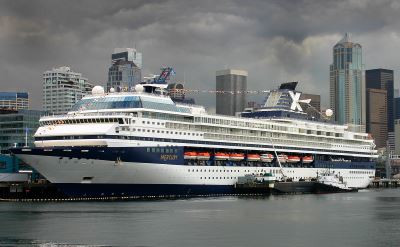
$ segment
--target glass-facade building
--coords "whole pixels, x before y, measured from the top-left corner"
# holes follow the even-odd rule
[[[28,109],[29,107],[29,96],[27,92],[0,92],[0,108],[5,109],[15,109],[13,110]]]
[[[395,140],[394,133],[394,121],[395,117],[394,106],[395,108],[394,99],[394,74],[393,70],[378,68],[380,69],[376,69],[366,70],[365,73],[366,89],[380,89],[386,91],[387,96],[385,106],[386,104],[386,109],[383,110],[386,115],[387,122],[386,135],[390,150],[394,150],[394,145]],[[367,109],[366,113],[367,115],[367,127],[368,123],[369,115],[374,114]]]
[[[333,48],[333,62],[330,66],[330,106],[334,113],[335,121],[341,124],[349,124],[361,126],[364,130],[365,122],[365,83],[363,71],[362,56],[362,48],[360,44],[351,42],[347,33],[346,33],[343,39],[338,42]]]
[[[39,126],[39,120],[41,115],[45,115],[43,111],[31,110],[6,110],[2,109],[4,110],[0,110],[0,150],[7,150],[13,147],[22,147],[26,145],[32,147],[34,140],[33,136]]]
[[[134,86],[142,81],[141,73],[142,65],[142,54],[136,51],[136,49],[131,48],[127,48],[123,49],[118,47],[111,56],[112,64],[108,72],[107,91],[113,88],[117,91],[130,91]]]
[[[63,66],[43,73],[43,109],[51,114],[66,114],[72,107],[77,102],[83,97],[91,93],[93,85],[89,83],[87,78],[83,77],[81,73],[77,73],[72,71],[69,67]]]

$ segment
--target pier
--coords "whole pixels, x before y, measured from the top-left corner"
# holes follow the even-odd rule
[[[400,179],[376,179],[372,181],[369,187],[372,188],[395,188],[400,187]]]

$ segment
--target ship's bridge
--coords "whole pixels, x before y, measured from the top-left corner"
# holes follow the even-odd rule
[[[170,97],[164,96],[160,96],[148,95],[144,93],[138,93],[136,94],[123,95],[119,94],[113,94],[97,97],[89,96],[91,97],[86,97],[74,105],[69,114],[76,112],[91,111],[97,111],[115,109],[142,108],[157,110],[174,112],[185,113],[191,113],[191,106],[177,105],[175,104]]]

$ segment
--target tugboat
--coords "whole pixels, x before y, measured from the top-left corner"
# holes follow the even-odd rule
[[[317,176],[317,180],[315,184],[315,192],[318,193],[328,193],[349,192],[357,192],[358,190],[359,189],[355,188],[348,187],[346,182],[344,182],[342,177],[332,172],[327,172]]]

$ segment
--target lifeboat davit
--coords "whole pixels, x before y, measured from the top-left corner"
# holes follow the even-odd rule
[[[228,160],[229,158],[229,154],[221,152],[216,152],[215,155],[215,159],[218,160]]]
[[[197,153],[197,159],[200,160],[209,160],[211,155],[210,154],[209,152],[201,152]]]
[[[313,162],[313,157],[311,156],[304,156],[302,159],[303,163],[309,163]]]
[[[197,152],[189,151],[188,152],[184,152],[184,159],[197,159]]]
[[[248,154],[247,156],[247,160],[250,161],[259,161],[261,159],[259,154]]]
[[[272,161],[274,158],[275,157],[271,154],[261,154],[260,157],[261,161],[264,162],[272,162]]]
[[[298,156],[293,156],[289,155],[287,158],[287,162],[290,163],[296,163],[300,162],[300,157]]]
[[[232,153],[230,154],[229,155],[229,160],[236,161],[240,161],[244,159],[245,158],[244,154],[240,153]]]
[[[281,163],[286,163],[288,158],[288,156],[283,154],[279,154],[281,155],[278,155],[278,161]]]

